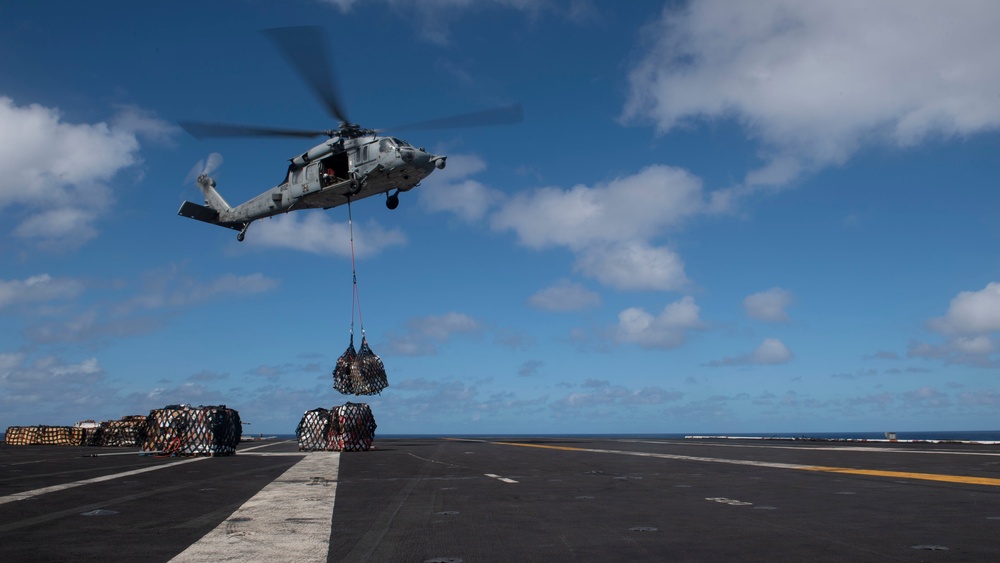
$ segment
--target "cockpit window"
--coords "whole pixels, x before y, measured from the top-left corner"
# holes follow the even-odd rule
[[[379,144],[379,151],[382,153],[390,152],[396,148],[396,146],[394,143],[394,139],[390,138],[382,138]]]
[[[401,148],[410,147],[409,143],[403,140],[396,138],[391,138],[394,143]]]

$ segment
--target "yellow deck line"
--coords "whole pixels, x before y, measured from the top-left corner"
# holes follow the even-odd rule
[[[1000,479],[979,477],[881,470],[861,469],[781,463],[690,456],[645,452],[638,452],[623,450],[610,450],[512,442],[494,442],[490,444],[567,451],[602,453],[608,453],[689,461],[695,461],[721,463],[820,472],[932,481],[991,486],[1000,486]]]

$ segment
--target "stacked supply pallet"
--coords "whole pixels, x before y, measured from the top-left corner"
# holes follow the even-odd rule
[[[368,404],[358,403],[347,403],[342,406],[335,406],[330,409],[318,408],[305,413],[296,431],[300,451],[367,451],[371,449],[377,425]]]
[[[330,451],[336,432],[335,417],[331,417],[331,412],[324,408],[319,408],[305,412],[296,430],[299,451]]]
[[[115,421],[106,421],[101,423],[100,433],[100,445],[107,447],[139,447],[146,439],[146,417],[142,415],[129,415]]]
[[[151,411],[146,422],[146,439],[142,446],[144,450],[162,452],[180,455],[233,455],[242,437],[242,424],[238,412],[223,405],[211,406],[170,405],[164,408]]]
[[[331,410],[337,418],[338,431],[336,435],[336,449],[343,451],[366,451],[370,450],[377,426],[371,410],[368,404],[347,402],[344,406],[335,407]]]

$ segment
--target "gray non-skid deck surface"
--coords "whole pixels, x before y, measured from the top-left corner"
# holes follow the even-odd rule
[[[929,561],[997,560],[1000,556],[1000,487],[903,478],[830,473],[798,469],[560,449],[553,447],[659,453],[688,457],[989,477],[1000,478],[1000,452],[996,447],[852,446],[779,443],[710,444],[688,441],[661,443],[573,440],[511,440],[545,446],[540,448],[457,441],[385,441],[381,452],[343,455],[331,543],[331,561],[424,561],[428,560],[501,561],[694,561],[723,560],[796,561]],[[985,451],[993,456],[903,453],[931,449],[956,452]],[[486,474],[517,481],[511,484]]]
[[[422,439],[377,440],[378,451],[340,453],[328,555],[329,561],[695,561],[718,560],[771,561],[1000,561],[1000,448],[994,446],[898,444],[846,444],[746,441],[539,439],[512,438],[477,441]],[[246,503],[281,502],[281,497],[262,493],[272,482],[291,479],[305,486],[327,485],[292,471],[303,458],[292,442],[283,442],[225,457],[189,461],[146,457],[112,448],[0,447],[0,561],[167,561],[218,532],[246,533],[247,513],[235,513]],[[272,533],[294,535],[299,524],[314,526],[317,519],[289,516]],[[111,480],[92,482],[97,476],[122,475]],[[75,484],[61,491],[48,487]]]

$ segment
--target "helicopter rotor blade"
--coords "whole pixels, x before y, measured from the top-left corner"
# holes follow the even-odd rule
[[[289,27],[273,28],[262,30],[276,45],[290,64],[304,79],[332,116],[345,123],[349,123],[336,88],[333,66],[327,55],[329,51],[324,29],[317,26],[295,26]]]
[[[191,169],[185,178],[183,185],[190,185],[195,184],[197,178],[203,174],[208,175],[218,169],[223,164],[223,158],[221,154],[217,152],[211,152],[206,159],[199,160]]]
[[[501,125],[518,123],[523,120],[523,110],[521,104],[517,103],[486,110],[402,125],[379,130],[400,131],[457,128]]]
[[[199,139],[209,137],[243,137],[260,136],[283,137],[311,138],[324,135],[331,136],[336,133],[335,131],[307,130],[271,127],[230,124],[182,121],[177,124],[194,137]]]

